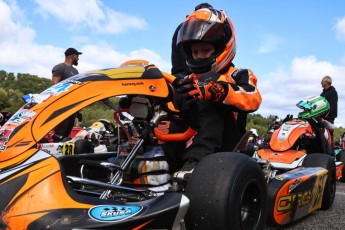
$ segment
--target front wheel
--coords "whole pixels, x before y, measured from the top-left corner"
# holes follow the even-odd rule
[[[267,211],[267,187],[262,170],[256,161],[252,158],[240,153],[228,153],[224,152],[209,155],[199,162],[196,168],[189,179],[186,190],[186,194],[190,201],[190,206],[186,218],[187,229],[262,229],[265,227]]]
[[[328,175],[325,186],[322,201],[321,209],[326,210],[330,208],[334,202],[336,189],[336,170],[334,157],[330,156],[331,155],[316,153],[311,154],[307,155],[302,164],[302,166],[307,167],[321,167],[328,170]]]

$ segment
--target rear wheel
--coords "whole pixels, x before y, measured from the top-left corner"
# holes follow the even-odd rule
[[[262,170],[255,160],[241,153],[216,153],[206,156],[203,160],[199,162],[196,168],[191,175],[186,188],[186,194],[190,201],[190,206],[186,218],[187,229],[263,229],[265,225],[267,212],[267,189],[266,184]]]
[[[324,168],[328,170],[328,177],[325,185],[324,192],[322,200],[322,204],[321,209],[325,210],[329,209],[332,205],[334,201],[336,188],[336,170],[334,157],[330,156],[331,155],[315,153],[307,155],[303,162],[302,166],[307,167],[320,167]]]

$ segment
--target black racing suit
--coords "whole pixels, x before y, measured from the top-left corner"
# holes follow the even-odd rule
[[[187,143],[187,147],[183,157],[185,161],[190,158],[200,160],[206,155],[222,151],[233,151],[239,140],[245,132],[247,114],[250,112],[256,111],[261,103],[261,96],[256,87],[257,78],[250,70],[244,69],[241,70],[231,66],[228,71],[219,77],[216,81],[228,87],[228,92],[223,102],[219,103],[211,101],[201,101],[197,102],[197,110],[193,113],[198,121],[197,130],[197,134]],[[198,81],[198,79],[193,77],[196,75],[191,75],[188,77]]]

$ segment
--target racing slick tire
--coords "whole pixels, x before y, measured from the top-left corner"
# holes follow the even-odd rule
[[[89,140],[85,139],[79,139],[74,142],[74,152],[75,154],[92,153],[94,152],[94,149],[91,142]]]
[[[311,154],[307,155],[302,164],[302,166],[307,167],[321,167],[327,169],[329,173],[328,175],[329,175],[326,182],[323,195],[321,208],[322,210],[326,210],[330,208],[334,202],[336,189],[336,170],[334,157],[330,156],[331,155],[316,153]]]
[[[340,179],[341,182],[345,182],[345,150],[341,150],[337,155],[339,161],[343,163],[344,165],[343,169],[342,170],[342,177]]]
[[[190,177],[185,191],[187,196],[190,200],[190,206],[186,218],[186,225],[187,229],[215,229],[219,230],[224,229],[262,229],[265,227],[267,212],[267,188],[264,175],[258,163],[252,158],[242,153],[228,152],[223,152],[219,153],[211,154],[202,159],[194,170]]]

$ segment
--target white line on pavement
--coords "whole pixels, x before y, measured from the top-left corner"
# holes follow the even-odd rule
[[[345,195],[345,192],[336,192],[336,194]]]

